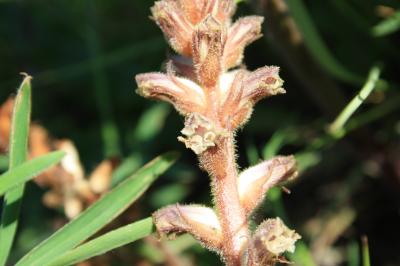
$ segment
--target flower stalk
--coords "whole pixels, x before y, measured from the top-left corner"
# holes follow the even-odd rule
[[[231,19],[236,8],[234,0],[160,0],[152,8],[152,17],[163,32],[168,42],[176,53],[167,64],[167,73],[147,73],[137,75],[138,93],[147,98],[170,102],[185,119],[185,124],[178,139],[182,142],[198,156],[201,167],[210,175],[215,205],[214,209],[195,205],[178,205],[168,206],[154,213],[153,219],[158,231],[162,235],[181,233],[190,233],[208,248],[219,253],[227,265],[271,265],[284,261],[281,256],[285,251],[294,252],[294,242],[301,237],[285,226],[279,218],[265,220],[254,233],[250,233],[249,224],[250,216],[261,202],[269,189],[297,175],[294,156],[279,156],[252,167],[240,173],[237,167],[234,136],[237,129],[243,126],[248,120],[256,103],[263,98],[284,93],[283,82],[279,75],[279,68],[274,66],[262,67],[252,72],[241,66],[245,47],[261,36],[262,17],[252,16],[241,18],[233,23]]]

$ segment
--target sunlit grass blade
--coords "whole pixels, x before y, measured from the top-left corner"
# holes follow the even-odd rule
[[[151,218],[147,218],[137,222],[124,226],[112,231],[105,234],[79,246],[76,248],[69,251],[60,257],[49,265],[53,266],[71,265],[88,259],[105,253],[111,250],[122,246],[140,239],[149,235],[153,232],[153,224]]]
[[[290,12],[294,19],[299,29],[304,37],[304,41],[314,59],[327,71],[339,79],[350,83],[356,85],[360,85],[362,82],[362,78],[358,75],[353,73],[341,64],[332,54],[322,39],[317,30],[302,0],[288,0],[284,1],[289,5]]]
[[[368,240],[367,236],[363,236],[361,240],[362,244],[362,250],[363,266],[371,266],[370,258],[369,247]]]
[[[21,259],[16,265],[23,266],[42,266],[47,265],[91,236],[117,216],[122,212],[139,197],[144,193],[144,192],[156,178],[170,167],[177,158],[177,153],[171,152],[158,157],[143,167],[96,202],[75,219],[66,225],[37,246]]]
[[[31,109],[31,76],[26,76],[21,84],[16,97],[14,106],[10,136],[9,159],[9,170],[23,163],[27,159],[28,139]],[[18,223],[18,219],[24,191],[24,184],[22,184],[5,193],[0,228],[0,241],[1,245],[0,252],[0,265],[5,265],[7,259],[11,249]]]
[[[379,23],[372,28],[372,35],[378,37],[380,37],[388,35],[397,31],[400,29],[400,11],[397,11],[392,15]]]
[[[379,79],[380,73],[381,72],[379,67],[376,66],[371,69],[368,78],[365,84],[360,91],[350,102],[343,110],[329,127],[329,132],[332,136],[337,137],[342,137],[344,134],[344,126],[348,120],[366,99],[375,87]]]
[[[61,160],[65,153],[61,151],[56,151],[58,152],[53,152],[34,159],[23,163],[20,165],[13,168],[0,176],[0,195],[1,197],[4,193],[18,185],[20,185],[27,181],[36,176]]]

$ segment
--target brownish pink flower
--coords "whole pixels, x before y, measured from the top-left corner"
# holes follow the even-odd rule
[[[249,44],[261,36],[261,24],[264,18],[257,16],[252,16],[241,18],[231,26],[231,18],[235,10],[236,6],[233,0],[193,0],[162,0],[156,2],[151,10],[154,19],[161,29],[172,48],[178,53],[187,57],[192,57],[198,44],[197,42],[198,38],[195,33],[205,27],[203,21],[208,20],[207,24],[210,24],[210,16],[214,19],[213,24],[218,24],[222,31],[226,31],[226,35],[218,50],[224,55],[220,59],[221,69],[228,69],[236,66],[240,64],[242,60],[244,48]],[[213,25],[211,29],[217,28]]]
[[[214,211],[210,208],[198,205],[180,205],[176,204],[161,209],[154,213],[153,216],[154,222],[158,232],[161,236],[165,235],[186,233],[190,233],[210,249],[218,250],[220,248],[223,238],[219,221],[217,216]]]

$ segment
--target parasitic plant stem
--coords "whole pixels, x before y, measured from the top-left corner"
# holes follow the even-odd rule
[[[237,185],[238,174],[237,169],[233,134],[231,133],[228,137],[223,138],[217,146],[203,153],[200,157],[200,161],[203,166],[209,173],[212,178],[213,193],[216,207],[221,225],[223,239],[222,240],[223,245],[222,248],[223,255],[228,265],[240,265],[241,257],[243,251],[249,238],[250,238],[246,213],[240,202]]]
[[[215,206],[211,208],[199,205],[171,205],[161,209],[153,214],[153,219],[159,235],[164,235],[187,232],[191,234],[206,247],[220,254],[228,266],[271,266],[282,260],[282,254],[287,251],[294,252],[294,244],[300,237],[296,232],[287,228],[279,218],[269,219],[260,224],[254,233],[249,232],[249,223],[251,214],[263,200],[265,195],[270,188],[297,175],[294,156],[278,156],[248,169],[239,174],[236,160],[234,136],[237,129],[243,126],[248,120],[256,103],[263,98],[284,93],[283,81],[279,76],[279,68],[274,66],[265,66],[251,72],[241,66],[244,48],[249,44],[261,36],[262,17],[252,16],[241,18],[232,24],[232,17],[237,5],[233,0],[161,0],[156,2],[152,8],[152,17],[161,29],[170,45],[178,53],[169,59],[166,73],[153,72],[137,75],[138,93],[147,98],[170,102],[185,119],[185,125],[178,140],[182,142],[198,156],[201,167],[210,175]]]

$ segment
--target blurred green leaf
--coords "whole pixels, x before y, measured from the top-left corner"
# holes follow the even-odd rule
[[[339,138],[345,134],[344,127],[346,123],[349,119],[367,98],[376,86],[379,79],[380,73],[380,68],[376,66],[371,69],[366,82],[359,92],[346,106],[331,125],[329,127],[329,133],[333,136]]]
[[[6,170],[8,167],[9,162],[8,161],[8,156],[4,155],[0,155],[0,171]]]
[[[286,0],[290,10],[290,13],[295,21],[304,38],[304,41],[310,53],[317,62],[328,72],[340,80],[348,82],[354,85],[361,85],[363,78],[357,74],[353,73],[340,63],[332,54],[328,48],[319,34],[310,15],[307,10],[307,9],[302,0]]]
[[[259,156],[256,145],[252,142],[253,141],[247,140],[246,151],[246,155],[250,165],[252,165],[256,164],[259,159]]]
[[[140,239],[149,235],[153,232],[153,227],[152,218],[148,218],[123,226],[115,230],[109,232],[88,242],[81,245],[69,251],[48,265],[55,266],[71,265],[88,259],[105,253],[111,250],[122,246]]]
[[[169,114],[170,108],[167,104],[159,103],[154,105],[145,111],[141,116],[134,131],[133,136],[133,140],[135,143],[139,143],[148,141],[155,137],[162,130],[167,115]]]
[[[132,173],[138,169],[142,163],[143,159],[140,153],[135,153],[130,156],[129,157],[124,159],[122,163],[118,166],[114,172],[113,172],[111,180],[111,186],[113,187],[125,179]]]
[[[13,168],[0,176],[0,196],[1,196],[10,189],[22,184],[27,181],[36,176],[61,160],[65,153],[61,151],[57,151],[39,157],[23,163]]]
[[[296,244],[296,248],[295,253],[291,254],[289,254],[289,256],[295,263],[295,265],[302,266],[316,266],[316,265],[308,248],[304,242],[300,240]]]
[[[42,266],[47,265],[92,235],[116,217],[138,198],[139,198],[155,179],[172,165],[178,156],[174,151],[160,156],[153,160],[101,198],[87,209],[80,215],[37,246],[22,258],[16,265],[22,266],[23,265],[29,266],[38,265]]]
[[[120,153],[118,128],[115,121],[113,113],[113,109],[110,92],[110,88],[108,82],[107,74],[104,67],[96,64],[96,58],[98,58],[101,53],[101,44],[95,27],[85,26],[86,30],[82,34],[87,46],[87,51],[91,59],[91,69],[93,89],[93,94],[96,101],[97,108],[100,115],[103,151],[105,157],[109,157],[118,156]],[[92,20],[96,20],[95,17],[93,3],[88,1],[90,8],[90,12]]]
[[[31,77],[26,75],[20,86],[15,100],[11,126],[9,154],[9,169],[10,171],[22,163],[27,159],[28,147],[28,138],[30,121],[31,107]],[[6,193],[4,197],[3,213],[1,217],[0,234],[0,241],[1,245],[0,252],[0,265],[5,265],[7,259],[10,252],[18,224],[18,220],[24,191],[24,184],[20,184],[19,186],[15,187]]]
[[[266,160],[271,158],[276,155],[285,143],[287,138],[287,133],[286,135],[284,131],[280,130],[279,130],[274,133],[270,139],[264,147],[263,152],[262,150],[263,158]]]
[[[352,241],[347,247],[347,256],[348,266],[359,266],[360,264],[360,255],[359,245],[356,241]]]
[[[158,189],[153,192],[150,197],[150,203],[152,207],[157,209],[167,205],[172,204],[178,202],[182,200],[187,196],[189,192],[188,190],[184,185],[180,184],[168,184],[170,185],[165,185]]]
[[[302,172],[316,165],[321,161],[321,157],[320,153],[313,151],[307,151],[303,152],[300,152],[296,154],[295,153],[295,157],[297,162],[298,171],[301,172]]]
[[[372,28],[372,35],[376,37],[380,37],[388,35],[397,31],[400,29],[400,11],[397,11],[392,15],[379,23]]]

